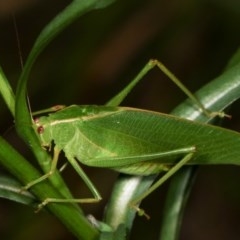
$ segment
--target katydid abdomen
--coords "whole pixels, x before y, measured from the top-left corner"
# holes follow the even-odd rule
[[[112,168],[120,172],[137,175],[147,175],[159,172],[168,166],[174,164],[180,160],[187,152],[178,152],[171,154],[161,154],[180,149],[191,148],[195,152],[188,164],[239,164],[240,160],[240,134],[236,132],[222,128],[206,124],[202,124],[161,113],[131,108],[119,107],[93,106],[81,106],[73,105],[52,114],[46,117],[40,117],[37,122],[35,127],[43,146],[50,146],[53,140],[56,148],[65,152],[67,158],[74,158],[79,160],[83,164],[96,167]]]

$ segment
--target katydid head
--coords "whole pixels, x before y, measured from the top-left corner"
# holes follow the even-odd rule
[[[34,119],[34,123],[33,127],[37,135],[38,136],[42,146],[45,147],[50,147],[52,139],[51,134],[50,128],[48,127],[49,123],[48,117],[42,117]]]

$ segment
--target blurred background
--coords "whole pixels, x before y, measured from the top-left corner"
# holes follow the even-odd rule
[[[59,104],[103,104],[113,96],[132,79],[151,58],[158,58],[193,92],[220,74],[229,59],[239,46],[240,38],[239,26],[240,20],[240,2],[233,0],[203,0],[199,1],[183,0],[125,0],[121,0],[105,9],[92,12],[82,17],[68,28],[53,41],[40,56],[31,73],[28,90],[29,100],[33,111]],[[240,193],[239,188],[240,168],[231,166],[205,166],[199,168],[197,179],[189,200],[184,218],[180,239],[189,240],[213,240],[238,239],[240,234]],[[21,47],[21,56],[24,62],[36,38],[45,25],[71,1],[64,0],[40,1],[22,0],[0,1],[0,64],[15,90],[21,68],[18,45],[18,39]],[[32,208],[2,199],[0,199],[0,233],[1,239],[23,240],[28,239],[62,240],[74,239],[61,223],[47,212],[35,214]],[[184,94],[157,69],[153,69],[121,105],[143,108],[168,113],[185,98]],[[156,239],[161,225],[162,207],[168,183],[145,200],[144,207],[152,218],[148,222],[143,218],[137,218],[131,239]],[[85,169],[102,194],[105,201],[100,204],[84,206],[85,212],[101,218],[105,204],[117,174],[106,169]],[[31,156],[28,149],[17,136],[13,128],[13,120],[1,98],[0,101],[0,133],[27,157]],[[89,194],[79,177],[73,174],[71,168],[67,168],[63,175],[76,196],[85,196]],[[239,104],[235,103],[230,110],[233,117],[228,127],[239,131]],[[13,16],[17,25],[19,38],[16,37]]]

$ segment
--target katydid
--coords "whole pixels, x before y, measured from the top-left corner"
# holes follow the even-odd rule
[[[25,189],[29,188],[35,184],[49,177],[56,169],[58,158],[60,151],[64,152],[67,159],[89,188],[94,197],[85,199],[46,199],[39,205],[39,209],[50,202],[77,202],[81,203],[96,202],[101,201],[101,196],[94,185],[83,171],[77,161],[89,166],[110,168],[119,172],[135,175],[150,175],[164,171],[165,173],[159,180],[150,187],[148,191],[131,202],[130,205],[138,211],[139,215],[144,215],[148,217],[143,210],[137,207],[138,203],[158,187],[185,164],[238,164],[240,140],[240,135],[236,132],[205,124],[202,124],[165,114],[139,109],[118,106],[126,96],[142,77],[152,68],[156,65],[178,85],[199,107],[201,111],[213,117],[218,115],[223,118],[224,113],[211,113],[202,106],[198,101],[177,78],[158,61],[150,61],[130,84],[121,92],[104,106],[83,106],[73,105],[35,120],[33,126],[42,146],[48,149],[54,144],[54,155],[51,170],[46,174],[25,186]]]

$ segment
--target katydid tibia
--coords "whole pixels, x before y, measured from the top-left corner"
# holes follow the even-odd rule
[[[35,131],[39,138],[41,145],[46,148],[50,148],[53,143],[54,147],[54,153],[52,165],[50,172],[46,174],[25,186],[26,189],[43,180],[53,174],[56,169],[58,157],[60,150],[64,152],[67,159],[89,188],[95,198],[79,199],[47,199],[40,204],[40,208],[50,202],[77,202],[81,203],[98,202],[101,198],[100,194],[88,177],[83,171],[77,161],[89,166],[110,168],[119,172],[136,175],[148,175],[158,173],[164,171],[165,173],[158,181],[151,186],[147,192],[132,201],[130,205],[138,211],[139,215],[149,216],[137,206],[139,202],[158,187],[185,164],[238,164],[239,151],[236,152],[240,145],[240,135],[236,132],[213,126],[194,122],[169,115],[145,110],[123,107],[117,107],[136,84],[152,67],[156,65],[176,83],[199,107],[205,114],[209,114],[214,117],[215,115],[224,116],[224,113],[209,113],[186,88],[181,84],[179,80],[166,69],[163,65],[156,61],[150,61],[135,79],[121,92],[104,106],[82,106],[72,105],[49,115],[38,118],[33,125]]]

